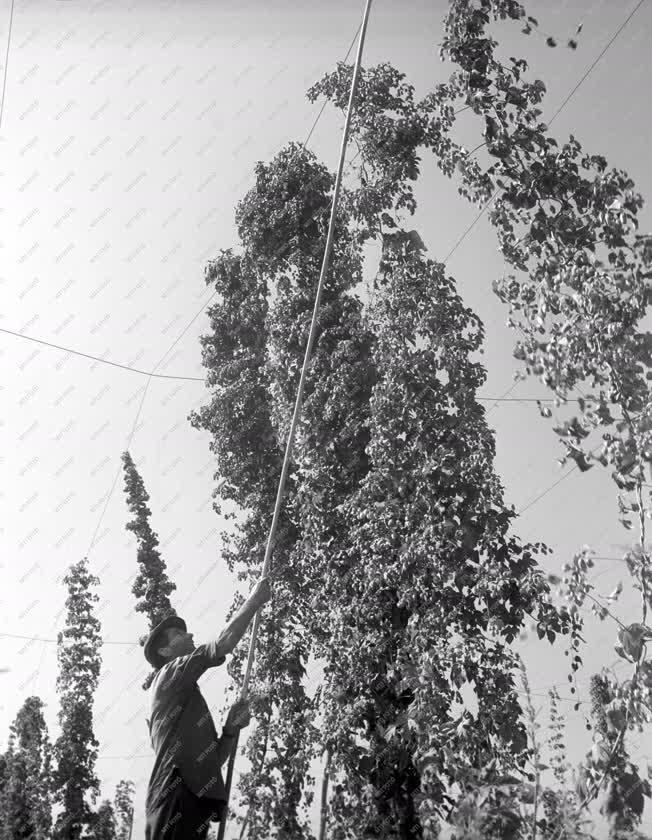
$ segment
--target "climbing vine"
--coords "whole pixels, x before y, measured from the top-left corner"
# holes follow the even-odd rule
[[[398,186],[393,179],[398,171],[413,182],[418,177],[422,154],[432,152],[441,171],[456,181],[460,194],[486,211],[507,266],[503,276],[494,280],[494,291],[509,308],[509,326],[517,332],[513,356],[523,364],[524,376],[535,376],[552,391],[558,409],[578,408],[553,426],[563,448],[562,463],[570,459],[582,473],[599,464],[609,468],[617,490],[618,513],[623,527],[639,534],[625,558],[634,588],[641,593],[641,621],[624,625],[604,604],[618,600],[622,584],[607,598],[595,599],[589,577],[593,563],[590,548],[580,550],[556,581],[570,606],[573,623],[569,652],[573,674],[581,664],[578,613],[588,599],[596,616],[619,623],[616,652],[633,664],[631,678],[621,683],[604,673],[594,685],[593,716],[607,715],[611,729],[595,728],[595,745],[581,771],[579,812],[608,784],[605,808],[615,834],[633,830],[650,787],[627,762],[625,735],[628,728],[641,728],[650,721],[650,682],[644,644],[652,635],[646,623],[650,594],[650,560],[646,542],[646,521],[651,513],[645,479],[652,457],[649,389],[652,337],[641,323],[648,311],[652,273],[652,237],[638,232],[638,215],[643,202],[627,172],[609,166],[603,155],[587,152],[573,135],[560,145],[544,121],[545,83],[529,77],[527,62],[520,57],[501,61],[491,27],[498,21],[512,21],[527,35],[539,32],[538,23],[516,0],[451,0],[440,55],[458,68],[420,102],[403,75],[387,64],[365,71],[366,103],[358,112],[353,132],[361,152],[360,185],[350,203],[360,218],[377,218],[376,229],[395,225],[393,213],[417,209],[410,184]],[[308,92],[312,99],[325,95],[340,107],[350,79],[350,68],[341,65]],[[466,110],[477,123],[480,142],[470,151],[456,139],[457,115]],[[551,409],[538,405],[543,418],[552,417]],[[401,147],[400,165],[394,162],[394,149]],[[548,35],[547,44],[555,48],[557,40]],[[577,48],[575,37],[567,45]]]
[[[507,507],[493,465],[494,441],[475,393],[486,377],[482,365],[470,359],[482,348],[483,325],[463,304],[442,266],[425,258],[419,234],[401,229],[395,212],[373,208],[348,188],[341,210],[279,537],[274,554],[275,605],[263,619],[252,684],[267,687],[253,696],[262,722],[247,742],[252,768],[240,790],[248,812],[247,837],[311,836],[300,812],[311,800],[309,762],[327,750],[333,787],[328,810],[328,837],[429,837],[463,800],[479,777],[491,787],[508,771],[524,773],[530,754],[513,672],[519,665],[510,646],[530,617],[550,643],[574,624],[567,609],[556,610],[536,558],[547,554],[545,545],[523,545],[509,531],[515,512]],[[190,417],[195,426],[210,430],[217,463],[216,509],[228,498],[247,513],[228,543],[226,561],[244,577],[258,575],[303,354],[323,249],[333,178],[311,155],[291,144],[269,164],[258,164],[256,185],[236,209],[242,252],[224,251],[207,269],[207,280],[220,294],[211,312],[211,332],[201,339],[212,401]],[[360,300],[363,243],[382,235],[383,257],[374,281],[373,306]],[[503,822],[516,819],[497,792],[485,836],[499,836]],[[309,696],[303,679],[309,656],[323,665],[324,680],[314,697]],[[476,720],[459,711],[461,685],[473,683],[480,707]],[[385,204],[408,187],[403,168],[387,179]],[[231,664],[231,676],[240,680],[244,651]],[[451,787],[465,778],[469,789],[456,797]]]

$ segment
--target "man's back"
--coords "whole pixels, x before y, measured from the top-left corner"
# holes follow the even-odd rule
[[[186,786],[197,796],[221,804],[226,802],[226,792],[219,765],[223,752],[211,714],[196,681],[208,667],[224,664],[225,658],[218,653],[216,641],[196,648],[191,654],[173,659],[158,670],[150,689],[150,707],[149,728],[155,759],[147,793],[147,809],[154,808],[165,797],[176,777],[175,768]]]

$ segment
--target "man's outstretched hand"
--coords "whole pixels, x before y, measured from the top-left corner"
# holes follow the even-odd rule
[[[232,731],[239,730],[249,725],[251,718],[251,713],[249,703],[246,699],[240,699],[234,703],[229,712],[226,720],[225,727],[226,731]]]

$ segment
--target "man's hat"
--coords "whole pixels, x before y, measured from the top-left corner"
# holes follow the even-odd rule
[[[144,646],[144,655],[148,662],[155,668],[159,668],[167,661],[158,653],[157,649],[161,643],[160,637],[162,632],[170,628],[177,628],[185,632],[187,628],[185,621],[176,615],[169,615],[153,628],[148,636]]]

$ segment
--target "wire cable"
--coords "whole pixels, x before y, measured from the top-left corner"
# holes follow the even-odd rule
[[[171,380],[200,382],[205,384],[205,378],[180,375],[169,375],[155,373],[156,367],[151,371],[146,371],[98,357],[77,350],[52,343],[0,327],[0,331],[5,333],[50,347],[104,364],[152,378],[158,378]],[[502,397],[481,396],[476,397],[479,401],[492,402],[554,402],[556,398],[548,397],[518,397],[508,398],[503,395]],[[176,344],[192,323],[191,321],[173,344]],[[193,321],[198,317],[210,301],[197,313]],[[514,383],[504,394],[510,393],[517,383]],[[564,400],[568,402],[578,402],[575,398]],[[172,347],[167,351],[166,356],[171,351]]]
[[[204,382],[204,379],[200,377],[177,376],[153,373],[155,371],[146,371],[98,357],[87,353],[66,347],[4,328],[0,328],[0,332],[27,340],[36,343],[101,363],[146,376],[156,378]]]
[[[6,86],[8,71],[8,63],[10,51],[15,0],[11,0],[10,14],[8,32],[3,80],[2,91],[2,99],[0,103],[0,128],[1,130],[4,110]]]
[[[324,102],[313,123],[304,142],[301,147],[305,148],[311,137],[315,128],[325,109],[328,103],[327,98]],[[347,60],[358,36],[361,27],[361,23],[357,29],[350,44],[346,54],[343,60],[343,64]]]
[[[519,516],[529,509],[540,500],[543,498],[563,481],[577,470],[579,466],[575,465],[574,466],[547,488],[539,495],[518,512]],[[602,444],[599,444],[591,450],[590,455],[593,455]]]
[[[46,638],[21,635],[3,632],[0,632],[0,638],[10,638],[23,640],[36,641],[47,643],[58,643],[57,639]],[[139,646],[139,642],[119,641],[115,641],[103,640],[101,645]]]
[[[625,27],[646,0],[640,0],[625,20],[616,31],[610,40],[593,62],[582,77],[567,96],[554,114],[550,121],[550,124],[566,105],[584,82],[620,34]]]
[[[196,320],[204,311],[217,294],[217,290],[214,290],[211,294],[208,299],[200,308],[182,331],[172,343],[161,357],[149,375],[143,393],[125,448],[128,452],[137,428],[138,421],[140,417],[149,386],[157,368],[162,364],[164,360]],[[95,542],[95,540],[116,485],[122,468],[122,463],[120,460],[114,479],[113,483],[108,495],[92,539],[87,552],[87,557],[90,552]]]
[[[576,465],[553,483],[538,496],[529,503],[518,512],[519,517],[543,498],[563,481],[578,469]]]

